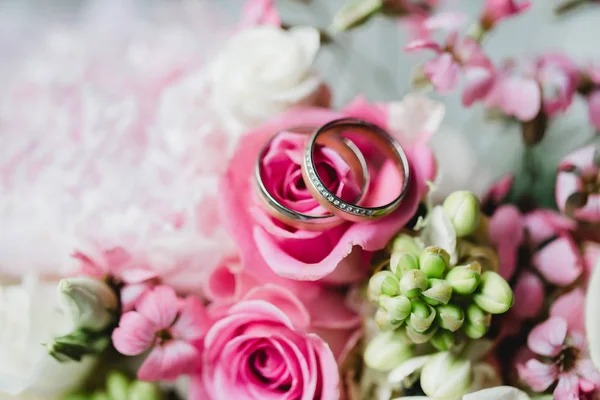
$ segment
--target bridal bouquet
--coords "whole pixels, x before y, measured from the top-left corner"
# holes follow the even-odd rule
[[[565,53],[544,53],[535,58],[494,62],[487,54],[485,39],[510,18],[518,18],[533,5],[525,0],[486,0],[473,23],[458,12],[439,12],[440,0],[359,0],[340,9],[328,29],[285,24],[272,0],[246,1],[240,21],[231,30],[207,2],[156,5],[141,19],[136,8],[119,1],[94,3],[77,23],[36,25],[7,11],[0,21],[6,27],[0,108],[0,399],[135,400],[185,399],[196,400],[361,400],[422,399],[451,400],[600,399],[600,271],[594,269],[600,259],[600,157],[595,134],[600,130],[600,68],[575,62]],[[481,192],[468,185],[442,190],[444,178],[456,174],[475,176],[479,171],[452,171],[468,153],[446,148],[446,161],[438,160],[429,143],[443,132],[444,104],[421,93],[426,87],[442,95],[461,90],[463,106],[482,105],[489,117],[521,128],[523,145],[529,150],[548,138],[547,129],[579,100],[588,108],[589,143],[563,156],[552,177],[554,193],[537,194],[514,186],[515,174],[501,176]],[[334,94],[313,65],[319,51],[341,35],[380,18],[393,18],[412,35],[404,50],[431,54],[412,74],[415,91],[393,102],[371,102],[359,94],[343,107],[332,108]],[[596,7],[592,1],[570,1],[558,7],[560,14],[578,7]],[[212,38],[198,50],[200,38]]]

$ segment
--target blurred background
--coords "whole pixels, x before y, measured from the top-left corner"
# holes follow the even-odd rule
[[[453,95],[441,98],[432,93],[432,97],[440,99],[448,107],[443,128],[432,142],[438,157],[450,160],[464,173],[445,178],[443,185],[450,187],[466,186],[479,192],[501,173],[512,172],[517,176],[516,186],[532,188],[546,205],[551,205],[554,170],[561,157],[569,151],[589,142],[599,141],[588,122],[584,103],[579,97],[566,115],[553,121],[544,140],[533,149],[525,150],[520,139],[520,126],[512,123],[488,120],[480,105],[465,109],[460,103],[460,90]],[[49,20],[68,24],[92,16],[101,30],[114,31],[114,39],[124,36],[132,14],[145,21],[148,29],[158,21],[179,20],[183,17],[187,25],[198,31],[197,43],[178,43],[176,37],[169,38],[173,45],[173,57],[190,57],[181,53],[218,46],[222,26],[233,27],[240,13],[242,0],[181,1],[177,0],[142,0],[130,2],[108,1],[89,2],[70,0],[20,0],[16,1],[4,0],[0,6],[0,44],[4,53],[0,65],[4,69],[22,50],[23,36],[33,32]],[[397,100],[410,91],[410,77],[414,67],[428,55],[405,54],[402,50],[408,39],[407,30],[395,20],[377,16],[363,26],[335,37],[333,42],[323,46],[317,62],[317,68],[333,90],[335,106],[342,106],[358,94],[363,94],[371,101]],[[562,51],[582,64],[600,62],[600,49],[596,41],[600,34],[600,6],[585,6],[560,17],[553,12],[559,0],[534,0],[532,9],[522,15],[505,21],[483,44],[495,62],[508,58],[533,57],[547,51]],[[310,25],[325,29],[345,0],[277,0],[277,6],[286,25]],[[473,17],[480,11],[483,0],[441,0],[442,9],[460,10]],[[207,4],[216,11],[209,19],[205,7],[197,13],[191,12],[198,3]],[[127,2],[129,15],[119,14],[121,19],[109,16]],[[142,53],[138,62],[144,63]],[[473,157],[465,156],[467,149]],[[97,16],[106,13],[104,20]],[[85,50],[92,50],[93,44]]]

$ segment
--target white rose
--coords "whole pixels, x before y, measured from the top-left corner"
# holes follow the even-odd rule
[[[226,128],[237,133],[254,126],[296,105],[309,105],[314,103],[321,81],[311,68],[320,44],[320,35],[316,29],[308,27],[296,27],[287,31],[273,26],[259,26],[247,30],[239,31],[227,42],[212,65],[211,78],[212,93],[216,108]]]
[[[12,284],[0,285],[0,400],[9,399],[51,399],[76,387],[89,371],[92,365],[92,359],[85,359],[80,363],[74,362],[60,363],[50,356],[43,345],[51,341],[53,337],[69,333],[73,328],[72,320],[62,312],[58,304],[56,282],[48,283],[39,281],[34,277],[26,276],[21,284]]]

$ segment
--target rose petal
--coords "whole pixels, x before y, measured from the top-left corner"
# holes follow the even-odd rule
[[[559,354],[565,341],[568,326],[566,321],[559,317],[552,317],[544,322],[536,326],[529,334],[527,343],[529,348],[536,353],[541,355],[553,357]]]
[[[311,322],[311,315],[307,310],[302,302],[291,292],[289,290],[282,287],[270,284],[268,284],[263,286],[257,287],[251,290],[245,295],[243,300],[263,300],[272,304],[285,313],[297,329],[304,330],[308,328]]]

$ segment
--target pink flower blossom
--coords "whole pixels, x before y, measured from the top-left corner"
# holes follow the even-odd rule
[[[523,320],[536,317],[540,312],[544,304],[545,294],[544,285],[539,276],[526,270],[518,276],[514,291],[515,301],[516,307],[511,308],[510,313],[514,315],[518,320]]]
[[[240,28],[246,28],[258,25],[266,25],[281,26],[281,20],[276,8],[274,0],[246,0],[242,11],[242,15],[240,23]]]
[[[547,116],[551,117],[568,109],[572,103],[574,95],[576,91],[579,79],[579,71],[576,64],[563,54],[557,53],[549,53],[538,58],[535,65],[536,70],[535,75],[542,88],[544,110]]]
[[[584,295],[581,290],[576,290],[557,299],[551,309],[550,318],[533,329],[528,338],[528,348],[542,358],[532,358],[517,366],[520,377],[536,392],[542,392],[548,389],[554,382],[559,381],[553,393],[555,398],[560,400],[575,399],[593,394],[600,386],[600,374],[595,368],[587,353],[584,334],[582,330],[583,324],[583,313]]]
[[[178,299],[173,288],[162,285],[156,287],[147,293],[138,303],[135,311],[131,311],[122,315],[118,327],[113,331],[112,338],[114,346],[120,353],[131,356],[140,354],[151,348],[149,354],[138,371],[138,378],[144,380],[172,380],[183,374],[188,374],[196,371],[199,366],[201,349],[198,343],[203,337],[207,330],[209,325],[208,319],[203,306],[199,299],[191,296],[184,299]]]
[[[517,15],[525,11],[533,4],[529,1],[516,2],[515,0],[486,0],[480,18],[481,23],[485,30],[489,30],[497,23],[504,19]]]
[[[522,224],[522,216],[518,209],[512,205],[505,205],[498,208],[494,213],[490,219],[489,226],[489,233],[490,241],[497,249],[500,261],[499,271],[502,277],[508,280],[513,276],[517,265],[517,255],[519,247],[524,243],[524,232]]]
[[[589,119],[593,126],[597,131],[600,131],[600,89],[594,91],[589,95],[587,99]]]
[[[254,399],[277,398],[297,398],[335,400],[339,398],[339,373],[334,353],[321,337],[313,333],[311,315],[299,300],[287,291],[274,286],[266,286],[250,291],[244,300],[221,312],[221,316],[211,327],[205,337],[201,373],[194,376],[191,383],[190,400],[199,400],[209,398]],[[335,302],[329,302],[319,307],[325,312]]]
[[[250,132],[243,136],[223,181],[223,222],[240,249],[244,268],[253,273],[270,269],[280,276],[303,280],[316,280],[326,277],[331,282],[341,283],[355,281],[367,272],[364,268],[369,252],[383,248],[389,239],[411,218],[427,188],[425,181],[432,178],[435,173],[435,165],[431,151],[421,143],[406,147],[411,167],[411,179],[408,192],[399,209],[391,216],[378,221],[362,223],[349,223],[321,232],[312,232],[290,228],[273,219],[267,215],[253,193],[252,174],[254,164],[260,148],[271,135],[292,126],[321,125],[336,118],[351,116],[362,118],[370,114],[369,120],[386,122],[386,115],[380,108],[363,106],[349,113],[313,108],[301,108],[290,112]],[[277,162],[266,166],[270,171],[266,185],[275,188],[274,183],[279,181],[282,185],[277,190],[276,196],[289,205],[300,207],[304,210],[319,210],[315,200],[304,190],[299,176],[302,145],[290,137],[283,138],[290,147],[274,147],[266,163]],[[378,194],[386,198],[399,188],[391,182],[399,183],[396,171],[382,168],[380,174],[373,179],[374,184],[385,182],[385,189]],[[340,188],[344,181],[344,169],[332,159],[322,158],[329,164],[335,186]]]
[[[436,54],[433,59],[426,62],[423,67],[423,72],[431,82],[436,89],[442,94],[446,94],[452,92],[460,82],[461,72],[473,69],[486,69],[493,70],[493,66],[482,50],[479,44],[473,39],[466,37],[459,38],[458,33],[453,30],[447,36],[444,44],[442,45],[430,39],[417,39],[407,44],[404,51],[411,52],[427,49],[434,51]],[[433,18],[440,18],[438,17],[431,17],[427,22],[431,22]],[[468,102],[472,95],[468,95]],[[475,91],[474,87],[469,90]]]
[[[595,145],[589,145],[569,154],[563,159],[559,165],[559,170],[556,183],[556,199],[559,209],[564,213],[577,219],[590,222],[600,222],[600,160],[597,156],[597,149]]]

